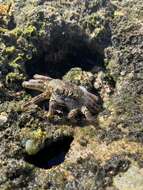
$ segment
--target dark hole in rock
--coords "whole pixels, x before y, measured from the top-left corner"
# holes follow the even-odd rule
[[[103,57],[99,54],[98,53],[94,54],[89,51],[91,50],[85,49],[76,49],[78,50],[73,50],[73,52],[66,55],[65,56],[62,60],[56,61],[52,60],[48,59],[48,54],[45,52],[44,52],[37,56],[33,56],[32,60],[26,62],[25,67],[26,65],[26,72],[30,78],[36,73],[49,76],[55,78],[62,78],[62,76],[66,74],[70,69],[75,67],[79,67],[86,71],[91,71],[95,72],[104,68],[103,63]]]
[[[62,76],[68,72],[71,68],[78,67],[82,68],[83,70],[90,71],[103,70],[104,66],[104,51],[102,48],[103,51],[99,50],[98,45],[96,46],[98,47],[93,47],[93,46],[88,36],[77,26],[75,27],[67,25],[65,23],[60,27],[56,27],[52,30],[50,39],[48,40],[41,40],[38,44],[34,45],[37,47],[38,51],[37,55],[33,55],[31,60],[28,60],[25,64],[25,69],[27,74],[30,78],[36,73],[50,76],[54,78],[62,78]]]
[[[49,169],[54,166],[61,164],[65,160],[65,156],[67,153],[73,140],[73,137],[71,136],[64,136],[60,138],[46,146],[46,144],[43,149],[41,149],[38,153],[34,155],[30,155],[26,154],[24,158],[26,162],[27,162],[34,165],[34,166],[45,169]]]

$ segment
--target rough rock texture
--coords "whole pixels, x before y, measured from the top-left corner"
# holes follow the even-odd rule
[[[137,190],[142,190],[143,188],[143,173],[142,169],[140,169],[135,165],[133,163],[132,167],[129,168],[125,173],[117,175],[114,179],[114,185],[120,190],[120,189],[123,190],[129,189],[132,190],[136,189]]]
[[[70,190],[124,190],[133,188],[137,190],[142,190],[143,128],[143,23],[143,4],[142,0],[124,0],[120,1],[112,0],[74,0],[70,1],[46,0],[27,0],[23,1],[15,0],[2,0],[0,3],[0,189],[5,190],[9,190],[17,189],[22,190],[27,189],[36,190],[53,189],[61,190],[65,189]],[[21,105],[35,95],[35,92],[23,90],[21,84],[24,80],[32,77],[35,73],[47,75],[56,78],[63,78],[79,85],[83,85],[91,92],[99,95],[102,100],[102,111],[98,114],[96,122],[91,124],[82,121],[82,116],[77,124],[72,124],[64,118],[60,116],[52,122],[48,121],[46,116],[49,103],[45,102],[37,106],[30,107],[28,111],[24,112],[21,109]],[[132,175],[139,177],[132,180]]]

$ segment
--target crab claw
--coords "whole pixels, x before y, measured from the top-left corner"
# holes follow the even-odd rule
[[[34,80],[35,79],[46,80],[52,80],[52,78],[50,77],[37,74],[33,75]]]
[[[22,84],[23,87],[29,89],[35,90],[43,92],[44,90],[44,82],[37,80],[32,79],[28,81],[24,81]]]

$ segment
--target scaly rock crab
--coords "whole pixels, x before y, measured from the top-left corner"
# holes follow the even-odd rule
[[[46,76],[35,74],[31,80],[22,82],[22,86],[25,88],[41,91],[42,93],[34,97],[24,105],[23,109],[27,109],[29,105],[38,103],[44,100],[49,100],[49,103],[48,118],[52,118],[56,113],[57,111],[57,107],[61,106],[62,107],[66,107],[68,110],[68,119],[73,120],[71,119],[75,119],[76,115],[81,112],[85,117],[88,121],[93,121],[93,114],[94,114],[98,113],[101,108],[101,106],[99,103],[99,97],[89,92],[82,86],[78,86],[70,82],[65,81],[58,79],[54,79]]]

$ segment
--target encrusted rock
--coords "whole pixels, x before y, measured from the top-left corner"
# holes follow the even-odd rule
[[[69,81],[78,85],[84,86],[86,89],[91,90],[93,87],[94,75],[90,72],[85,71],[80,68],[76,67],[78,68],[73,68],[67,73],[66,74],[65,76],[64,74],[63,80]]]
[[[2,112],[1,114],[0,112],[0,126],[1,126],[7,122],[8,118],[8,116],[6,112]]]
[[[36,141],[29,139],[28,141],[27,139],[25,146],[25,150],[28,155],[35,155],[39,150],[40,152],[40,150],[42,147],[42,145],[37,143]]]
[[[102,71],[99,71],[97,75],[94,83],[94,87],[100,94],[101,98],[105,101],[108,99],[109,95],[111,95],[113,91],[113,87],[110,83],[110,78],[107,74]]]
[[[122,190],[143,190],[143,169],[141,169],[136,165],[133,164],[125,173],[121,173],[114,177],[113,182],[114,185],[117,189]]]

